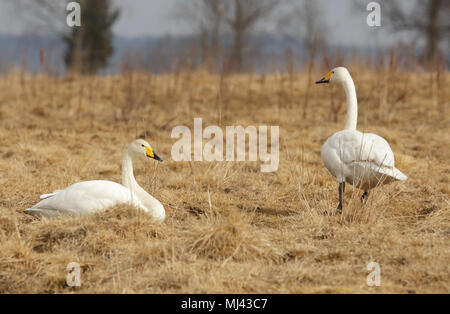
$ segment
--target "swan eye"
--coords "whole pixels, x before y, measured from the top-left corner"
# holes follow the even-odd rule
[[[143,144],[140,145],[143,147],[145,147],[145,145]]]

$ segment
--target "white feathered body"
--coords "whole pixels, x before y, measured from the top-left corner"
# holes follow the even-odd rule
[[[66,214],[74,216],[85,215],[91,214],[97,211],[123,203],[129,204],[148,212],[147,208],[143,206],[136,195],[123,185],[111,181],[98,180],[88,181],[79,182],[69,186],[63,190],[57,190],[52,193],[42,195],[41,198],[46,198],[25,211],[31,214],[47,217],[55,217],[61,214]]]
[[[324,144],[321,151],[322,160],[331,174],[337,178],[338,182],[347,182],[361,189],[368,190],[381,184],[385,184],[397,180],[405,180],[408,178],[395,167],[394,155],[387,141],[383,138],[375,134],[367,133],[363,133],[356,130],[343,130],[332,135]]]

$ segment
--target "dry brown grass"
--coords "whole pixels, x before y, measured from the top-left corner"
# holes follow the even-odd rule
[[[344,101],[343,91],[312,85],[304,119],[303,104],[307,74],[235,76],[219,77],[200,72],[181,72],[175,75],[135,74],[111,77],[79,77],[56,79],[16,74],[0,77],[0,279],[0,292],[97,293],[308,293],[449,292],[449,239],[450,235],[449,188],[449,101],[446,90],[438,90],[431,73],[371,72],[351,67],[360,101],[359,129],[380,134],[391,143],[399,167],[410,179],[381,187],[373,192],[364,206],[359,203],[359,192],[347,187],[343,216],[323,216],[323,211],[337,206],[337,184],[321,163],[320,148],[327,137],[343,127],[346,107],[342,105],[335,123],[330,105],[334,94],[336,104]],[[37,202],[39,195],[81,180],[100,179],[120,181],[120,163],[124,148],[137,136],[144,136],[165,161],[161,165],[149,160],[136,168],[136,176],[141,185],[163,203],[167,211],[167,220],[162,224],[155,223],[146,215],[122,205],[88,217],[35,220],[22,211]],[[193,117],[203,117],[203,125],[280,125],[280,164],[277,173],[260,173],[258,163],[174,162],[170,158],[172,128],[177,125],[193,126]],[[82,266],[82,286],[74,289],[66,285],[66,265],[73,260]],[[368,287],[366,266],[371,260],[381,264],[381,287]],[[442,72],[438,78],[448,81],[449,74]]]

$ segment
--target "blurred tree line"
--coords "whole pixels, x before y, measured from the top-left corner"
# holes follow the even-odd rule
[[[312,59],[318,46],[325,47],[331,29],[323,15],[324,9],[319,0],[178,0],[172,13],[175,18],[184,20],[192,31],[200,65],[210,65],[210,69],[226,68],[230,72],[246,72],[247,65],[261,49],[262,44],[255,40],[255,34],[269,32],[288,35],[302,42],[304,46],[305,61]],[[66,25],[59,27],[59,34],[66,44],[65,62],[69,70],[84,73],[96,73],[108,64],[108,60],[114,51],[112,28],[120,16],[119,1],[107,0],[78,0],[81,6],[82,26],[69,29]],[[450,0],[411,0],[405,8],[405,1],[379,1],[381,5],[383,23],[394,31],[405,31],[417,33],[417,38],[424,39],[425,45],[424,59],[430,60],[442,54],[442,44],[446,42],[448,51],[450,28]],[[69,14],[66,10],[67,0],[56,1],[52,0],[16,0],[14,4],[24,12],[32,10],[34,17],[54,29],[58,29],[55,25],[65,19],[60,17]],[[354,0],[356,10],[366,12],[365,7],[369,0]]]
[[[259,49],[251,39],[256,30],[265,31],[264,26],[279,34],[288,35],[303,43],[305,59],[311,59],[319,48],[323,51],[327,45],[331,28],[323,14],[324,10],[323,2],[314,0],[192,0],[179,2],[174,9],[175,16],[186,20],[197,37],[198,46],[201,50],[201,59],[204,64],[212,63],[216,65],[224,60],[230,70],[236,72],[242,72],[245,68],[246,61],[253,58]],[[413,40],[416,44],[418,39],[424,41],[421,59],[426,62],[445,57],[445,43],[448,51],[450,40],[450,0],[408,0],[410,1],[386,0],[380,1],[383,26],[390,28],[392,32],[410,32],[416,35]],[[366,7],[370,0],[353,0],[355,12],[369,14]]]

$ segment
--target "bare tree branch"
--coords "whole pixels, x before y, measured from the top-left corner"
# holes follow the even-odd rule
[[[231,59],[230,65],[236,71],[242,71],[244,63],[245,53],[246,48],[249,42],[248,37],[258,23],[271,15],[280,4],[282,0],[231,0],[227,1],[219,0],[192,0],[187,3],[180,3],[175,9],[178,16],[182,16],[192,24],[195,31],[199,33],[204,50],[212,50],[212,54],[217,56],[217,52],[220,48],[220,36],[231,31],[232,45],[230,52]]]
[[[426,46],[428,51],[427,56],[428,59],[434,58],[439,51],[439,44],[444,40],[448,40],[450,33],[450,2],[447,0],[423,0],[419,1],[415,0],[408,3],[413,3],[412,9],[409,13],[404,6],[400,5],[398,1],[382,1],[382,11],[385,15],[394,31],[411,31],[416,33],[420,36],[425,38],[426,42]]]

